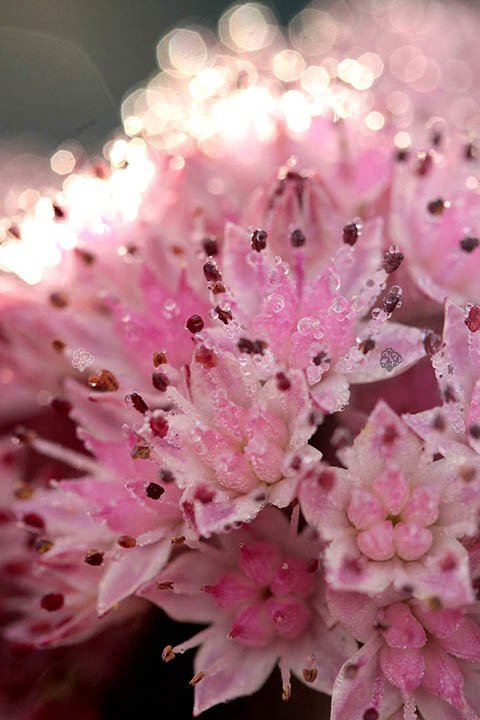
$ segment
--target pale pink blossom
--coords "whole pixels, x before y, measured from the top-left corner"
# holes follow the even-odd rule
[[[307,519],[328,543],[325,553],[327,579],[334,588],[364,592],[371,595],[381,592],[392,586],[399,590],[408,586],[416,598],[439,597],[442,603],[450,606],[473,601],[473,595],[467,551],[460,542],[462,537],[476,535],[480,498],[478,480],[465,472],[468,466],[478,471],[478,459],[472,456],[467,467],[464,454],[450,453],[448,457],[433,462],[416,437],[389,407],[380,400],[352,447],[344,450],[342,457],[346,469],[321,465],[307,472],[299,493],[303,511]]]

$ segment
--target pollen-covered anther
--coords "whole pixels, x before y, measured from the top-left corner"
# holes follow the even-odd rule
[[[304,681],[312,684],[316,680],[318,673],[317,669],[313,668],[304,668],[302,672]]]
[[[383,300],[383,307],[386,313],[392,313],[397,307],[401,307],[401,297],[402,293],[401,289],[397,286],[392,286],[388,291],[387,295]]]
[[[361,341],[358,346],[360,351],[365,355],[375,348],[375,341],[371,338],[370,337]]]
[[[162,652],[162,659],[164,662],[168,662],[172,661],[175,657],[175,653],[173,651],[173,647],[170,645],[166,645]]]
[[[268,234],[265,230],[259,229],[255,229],[251,235],[250,241],[252,249],[257,252],[260,252],[266,248],[267,242]]]
[[[416,174],[421,177],[426,176],[432,168],[434,159],[434,154],[430,151],[426,152],[422,151],[417,154]]]
[[[222,281],[222,274],[218,267],[216,262],[210,257],[204,265],[203,264],[203,269],[204,275],[207,281],[212,282]]]
[[[199,333],[203,330],[204,326],[204,322],[201,316],[197,314],[193,314],[187,321],[186,324],[186,328],[193,334]]]
[[[13,493],[16,499],[21,500],[27,500],[31,498],[33,494],[33,488],[29,485],[25,483],[19,483],[14,489]]]
[[[121,547],[126,549],[130,549],[136,547],[137,543],[136,539],[132,536],[128,535],[122,535],[117,538],[117,544]]]
[[[230,309],[226,309],[221,307],[218,305],[214,308],[218,318],[226,325],[231,321],[233,317]]]
[[[470,309],[467,317],[464,322],[467,327],[472,333],[477,332],[480,328],[480,307],[476,306],[470,307]]]
[[[37,538],[34,544],[34,549],[40,554],[44,554],[48,552],[53,546],[53,542],[47,539],[43,538]]]
[[[353,222],[344,226],[342,233],[342,238],[344,243],[351,246],[354,246],[359,238],[361,225]]]
[[[402,263],[404,259],[404,255],[396,245],[391,245],[389,250],[384,253],[384,258],[382,266],[384,271],[388,274],[392,273],[398,269]]]
[[[293,248],[298,248],[303,247],[306,242],[306,238],[304,234],[301,230],[297,228],[291,232],[290,238],[290,242]]]
[[[84,558],[85,563],[91,566],[97,567],[103,564],[104,557],[104,553],[95,549],[90,549],[86,554]]]
[[[206,673],[204,671],[200,671],[196,673],[195,674],[189,682],[190,685],[193,686],[197,685],[205,676]]]
[[[282,700],[285,702],[289,701],[291,697],[291,685],[287,685],[282,687]]]
[[[99,392],[113,392],[119,390],[119,383],[113,373],[108,370],[102,369],[99,375],[90,375],[88,379],[88,385],[93,389]]]
[[[148,406],[145,402],[142,397],[139,393],[134,392],[126,396],[126,400],[132,405],[137,412],[144,414],[148,411]]]
[[[171,538],[171,544],[178,545],[184,544],[186,539],[185,536],[176,536]]]
[[[153,353],[152,360],[153,364],[155,368],[158,368],[159,366],[167,363],[167,355],[165,351],[159,351],[161,352],[157,352]]]
[[[149,426],[151,431],[154,436],[161,438],[165,438],[168,434],[169,426],[168,421],[161,415],[150,418],[149,422]]]
[[[445,209],[449,204],[445,202],[442,198],[438,197],[430,201],[427,205],[427,209],[430,214],[434,216],[438,216],[442,215]]]
[[[132,449],[131,454],[132,459],[136,460],[139,459],[149,459],[151,452],[151,448],[147,445],[138,444]]]

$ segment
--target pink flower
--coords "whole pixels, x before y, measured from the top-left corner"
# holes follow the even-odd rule
[[[480,706],[477,683],[478,665],[480,661],[480,630],[476,605],[469,609],[433,609],[417,601],[380,601],[376,603],[354,593],[331,593],[329,597],[330,608],[335,619],[344,623],[364,645],[344,665],[335,682],[332,706],[332,720],[343,720],[389,718],[412,720],[417,717],[416,709],[426,718],[447,717],[451,718],[478,717]]]
[[[464,453],[466,464],[473,453],[480,453],[480,332],[480,309],[471,305],[464,309],[448,300],[445,307],[445,318],[442,343],[440,338],[434,339],[431,351],[431,360],[439,386],[442,405],[414,415],[406,415],[405,420],[409,426],[435,449],[446,455],[452,453]]]
[[[263,684],[275,666],[279,665],[282,676],[284,700],[290,697],[290,672],[317,690],[328,691],[341,664],[355,646],[349,635],[338,629],[328,630],[323,619],[325,611],[323,582],[317,559],[319,545],[309,530],[297,535],[294,523],[289,527],[285,516],[276,509],[263,510],[253,523],[236,532],[220,537],[217,546],[201,542],[197,550],[187,550],[168,565],[157,580],[141,590],[140,594],[161,607],[173,618],[181,621],[204,623],[210,625],[188,641],[176,647],[167,646],[162,656],[166,661],[190,648],[201,646],[195,657],[195,674],[191,682],[195,687],[195,716],[214,705],[253,692]]]
[[[359,591],[372,595],[383,591],[392,585],[399,590],[409,586],[416,598],[438,597],[446,605],[471,602],[473,598],[467,551],[459,541],[465,535],[476,535],[480,497],[478,480],[464,476],[465,459],[463,455],[451,453],[448,457],[432,462],[414,435],[381,400],[351,448],[344,450],[342,457],[347,469],[328,467],[321,464],[307,473],[299,493],[303,511],[307,519],[329,543],[325,551],[327,578],[334,588]],[[479,472],[478,459],[472,458],[472,465]]]

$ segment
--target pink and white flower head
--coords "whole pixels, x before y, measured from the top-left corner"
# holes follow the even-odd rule
[[[443,605],[456,605],[473,601],[468,553],[459,540],[464,537],[476,535],[480,502],[480,483],[467,472],[464,454],[451,454],[446,458],[433,461],[411,430],[380,400],[351,448],[345,449],[342,456],[346,469],[320,465],[308,473],[300,489],[300,500],[305,517],[329,544],[325,551],[327,579],[334,588],[359,591],[372,595],[382,592],[391,586],[398,590],[408,588],[416,598],[438,598]],[[469,465],[474,467],[478,476],[479,464],[477,458],[471,458]]]
[[[264,510],[254,522],[233,533],[221,536],[216,544],[201,543],[197,550],[186,550],[168,565],[157,580],[141,590],[140,595],[154,602],[176,620],[209,624],[207,628],[189,640],[175,647],[167,646],[162,654],[165,661],[173,660],[175,654],[199,646],[194,665],[195,674],[191,682],[195,687],[195,716],[214,705],[253,692],[261,687],[277,664],[281,670],[284,700],[290,698],[290,673],[315,689],[328,692],[340,666],[356,646],[349,635],[339,628],[328,630],[325,621],[324,583],[318,561],[319,544],[308,528],[299,535],[296,528],[297,510],[291,525],[281,511],[270,508]]]
[[[443,339],[432,337],[431,361],[438,383],[442,405],[414,415],[406,415],[405,420],[410,427],[436,450],[446,455],[452,452],[464,452],[467,461],[469,454],[480,452],[480,307],[470,304],[464,309],[450,301],[446,301]]]
[[[333,593],[329,595],[329,607],[336,622],[343,623],[363,645],[344,665],[335,682],[332,706],[332,720],[378,720],[382,718],[413,720],[417,717],[462,719],[478,717],[480,710],[477,679],[480,659],[480,634],[478,602],[467,608],[443,609],[412,600],[384,599],[375,602],[355,593]]]
[[[408,269],[412,278],[423,292],[438,303],[443,303],[446,297],[459,303],[480,302],[480,293],[477,279],[480,266],[479,227],[480,196],[476,190],[475,174],[478,164],[476,150],[454,138],[443,138],[441,147],[420,153],[410,161],[398,163],[391,187],[390,232],[392,239],[405,251]]]

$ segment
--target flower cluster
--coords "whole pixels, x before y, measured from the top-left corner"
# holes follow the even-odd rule
[[[472,136],[478,99],[470,86],[448,91],[450,64],[434,54],[432,36],[448,17],[436,3],[424,8],[427,34],[414,45],[404,43],[418,16],[392,1],[389,20],[377,2],[368,17],[387,32],[391,47],[373,34],[358,59],[334,60],[349,32],[325,12],[307,8],[292,24],[290,47],[263,6],[252,3],[229,10],[220,23],[223,45],[190,28],[171,32],[157,47],[162,73],[124,103],[125,134],[108,145],[110,165],[101,160],[68,177],[61,191],[48,190],[30,211],[2,223],[0,306],[0,384],[2,391],[0,460],[1,607],[5,642],[24,648],[51,648],[87,640],[106,628],[131,621],[155,604],[174,620],[205,625],[194,637],[162,651],[163,662],[195,647],[195,714],[258,689],[278,665],[284,701],[292,695],[291,675],[315,690],[332,695],[332,720],[472,720],[480,716],[480,604],[480,153]],[[473,53],[467,34],[450,45]],[[33,236],[38,242],[31,266],[26,255]],[[359,9],[349,33],[361,22]]]

